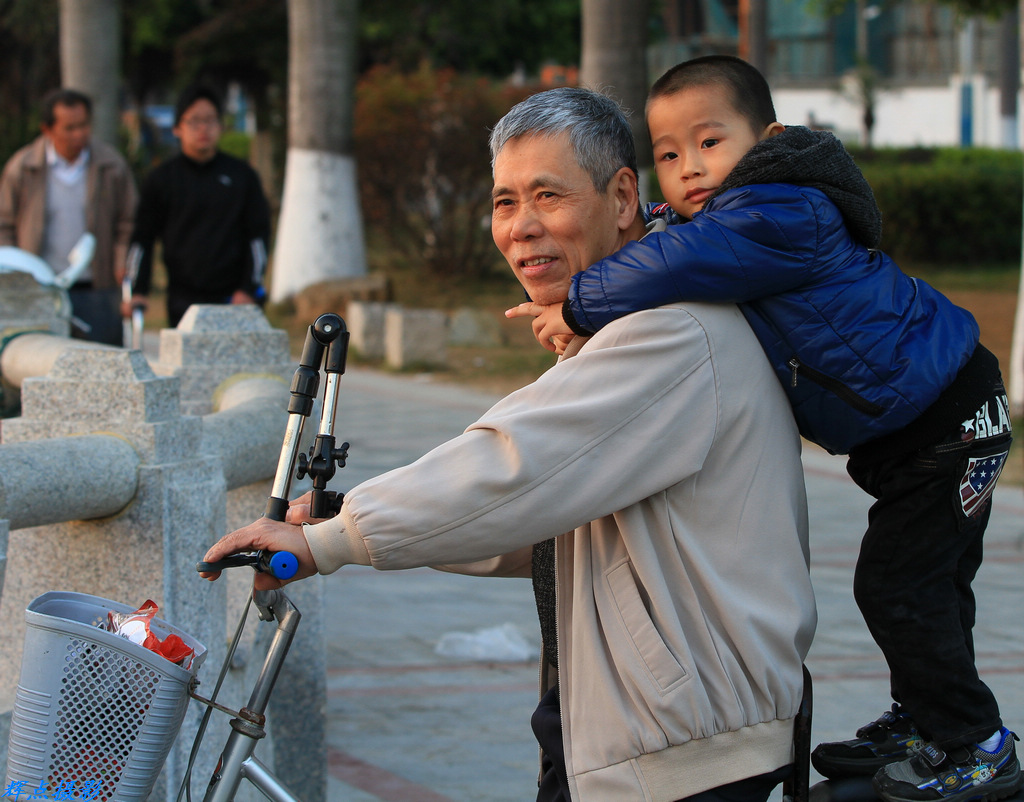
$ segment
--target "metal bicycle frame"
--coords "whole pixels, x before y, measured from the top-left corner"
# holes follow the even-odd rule
[[[204,802],[232,802],[242,780],[247,780],[269,799],[275,802],[301,802],[253,753],[258,741],[265,736],[265,711],[302,614],[281,590],[254,591],[253,600],[262,621],[277,620],[277,629],[247,704],[230,723],[232,729],[204,797]]]

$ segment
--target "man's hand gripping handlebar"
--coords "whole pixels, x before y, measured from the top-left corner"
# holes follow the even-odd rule
[[[253,586],[258,590],[279,588],[288,583],[311,576],[317,572],[316,566],[299,525],[274,520],[264,517],[249,525],[226,535],[209,549],[204,558],[196,567],[203,577],[212,580],[217,579],[223,569],[239,565],[250,565],[257,571]],[[283,565],[286,575],[277,572]]]

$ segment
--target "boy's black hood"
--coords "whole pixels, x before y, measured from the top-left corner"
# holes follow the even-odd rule
[[[728,190],[752,184],[788,183],[815,188],[825,193],[840,210],[847,226],[855,239],[870,248],[878,248],[881,238],[881,215],[871,189],[861,172],[838,138],[826,131],[814,131],[802,126],[787,126],[785,131],[757,143],[739,162],[716,192],[717,196]]]

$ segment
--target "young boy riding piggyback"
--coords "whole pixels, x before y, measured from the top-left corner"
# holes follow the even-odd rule
[[[573,276],[569,298],[561,307],[527,303],[505,313],[510,317],[533,315],[533,329],[544,346],[560,353],[571,333],[586,336],[624,314],[679,301],[738,302],[788,394],[801,434],[834,454],[849,454],[848,472],[874,499],[856,568],[854,594],[870,631],[888,663],[894,705],[850,740],[819,745],[811,755],[816,769],[828,778],[873,774],[875,791],[887,802],[997,800],[1015,793],[1024,783],[1014,745],[1016,736],[1003,726],[996,699],[978,675],[973,656],[974,598],[970,586],[982,560],[982,540],[991,510],[990,497],[1009,450],[1011,435],[1007,403],[997,360],[981,343],[975,318],[924,282],[906,275],[879,249],[881,217],[869,185],[840,142],[832,134],[777,123],[769,86],[757,70],[738,58],[710,55],[669,69],[652,87],[646,111],[659,184],[667,203],[648,207],[648,219],[663,218],[671,224]]]

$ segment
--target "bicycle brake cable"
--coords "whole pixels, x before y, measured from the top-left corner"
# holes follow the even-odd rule
[[[215,702],[231,664],[235,652],[244,630],[244,626],[253,600],[253,591],[251,587],[244,607],[219,675],[209,699],[204,701],[206,708],[195,737],[183,779],[176,798],[176,802],[180,802],[184,791],[187,802],[191,802],[191,777],[194,764],[211,715],[214,708],[205,701]]]

